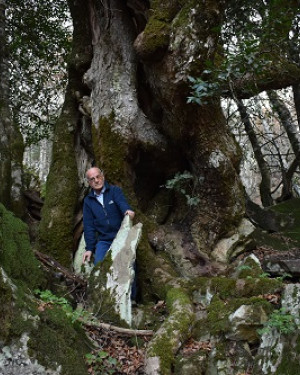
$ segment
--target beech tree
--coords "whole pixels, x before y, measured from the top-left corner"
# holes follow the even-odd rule
[[[160,366],[164,366],[162,373],[169,373],[175,353],[188,336],[195,317],[189,289],[183,280],[192,280],[196,283],[199,276],[220,274],[225,266],[216,262],[216,248],[222,239],[230,236],[241,223],[245,212],[245,197],[239,174],[241,151],[228,129],[221,105],[221,97],[248,98],[265,90],[277,89],[298,83],[300,79],[300,67],[290,58],[289,45],[290,31],[298,11],[297,2],[272,1],[254,4],[248,1],[164,1],[102,1],[92,0],[86,3],[69,1],[74,26],[72,55],[69,61],[69,80],[63,110],[55,128],[53,158],[47,185],[47,192],[40,229],[41,246],[63,264],[69,266],[77,237],[83,231],[80,223],[82,199],[86,191],[84,179],[86,169],[93,164],[102,167],[109,182],[121,185],[137,213],[137,219],[144,223],[144,234],[137,253],[139,297],[141,302],[165,300],[170,314],[149,345],[147,351],[146,373],[160,373]]]
[[[122,185],[134,207],[150,218],[153,207],[159,207],[159,224],[169,225],[168,231],[178,230],[187,252],[187,258],[195,258],[202,264],[206,263],[215,244],[235,226],[239,223],[244,213],[244,195],[238,174],[241,152],[227,129],[220,103],[220,96],[232,95],[240,99],[249,97],[262,91],[284,87],[299,82],[299,67],[289,56],[289,34],[298,10],[297,4],[272,1],[266,4],[262,2],[256,7],[246,1],[236,2],[203,3],[174,1],[161,3],[153,1],[150,5],[145,1],[103,3],[92,1],[85,5],[73,4],[70,0],[69,4],[74,22],[73,51],[69,66],[69,86],[62,116],[57,124],[53,160],[48,183],[41,235],[48,247],[54,247],[59,254],[69,254],[72,249],[74,218],[80,210],[80,198],[84,189],[84,171],[93,160],[103,168],[109,181]],[[184,181],[188,184],[183,194],[161,188],[176,175],[187,170],[192,176]],[[78,111],[91,92],[91,116]],[[240,38],[233,55],[227,48],[228,42],[234,33]],[[187,97],[191,96],[191,80],[194,90],[192,103],[187,104]],[[196,198],[187,204],[187,198]]]
[[[70,267],[73,252],[82,233],[81,216],[82,201],[87,189],[85,182],[85,170],[93,164],[102,167],[109,182],[121,185],[137,214],[136,218],[144,223],[144,231],[137,255],[139,302],[166,301],[168,315],[162,325],[155,333],[147,349],[146,373],[170,374],[175,355],[183,342],[190,337],[190,329],[197,319],[199,324],[203,323],[195,313],[194,304],[200,304],[202,276],[225,275],[226,264],[216,261],[216,249],[221,240],[229,237],[243,221],[245,210],[244,190],[239,177],[240,149],[226,125],[226,121],[221,105],[221,97],[232,97],[237,100],[250,97],[260,92],[299,84],[300,69],[295,59],[291,57],[289,44],[298,10],[297,1],[274,0],[255,4],[249,0],[233,1],[185,1],[107,0],[82,2],[68,0],[74,28],[71,53],[68,63],[68,80],[63,108],[54,128],[53,157],[47,184],[47,191],[40,228],[40,248],[66,266]],[[266,293],[278,293],[280,280],[270,280],[256,289],[262,271],[251,258],[250,264],[236,274],[243,282],[224,277],[226,288],[219,284],[220,280],[206,281],[204,294],[209,295],[209,290],[220,291],[209,307],[209,328],[213,328],[219,317],[215,312],[222,306],[227,311],[227,301],[221,299],[228,294],[251,297]],[[254,270],[255,280],[246,294],[239,292],[246,284],[249,268]],[[217,327],[213,344],[215,349],[226,329]],[[248,349],[239,346],[238,340],[234,343],[243,354],[242,359],[249,357]],[[255,332],[252,337],[245,339],[249,345],[258,341]],[[259,324],[263,322],[266,314],[261,303],[261,314]],[[257,312],[257,304],[252,304],[252,316]],[[239,307],[246,302],[241,297]],[[240,367],[246,371],[247,363]],[[229,320],[222,319],[222,325]]]

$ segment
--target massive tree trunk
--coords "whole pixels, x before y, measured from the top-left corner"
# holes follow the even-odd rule
[[[19,216],[24,216],[24,202],[22,196],[22,162],[24,149],[22,136],[12,118],[12,114],[9,107],[10,90],[9,81],[8,48],[5,29],[6,15],[5,16],[6,6],[6,1],[2,0],[0,3],[0,84],[0,166],[0,201],[9,209],[13,211]]]
[[[186,232],[187,238],[195,252],[204,257],[210,253],[215,243],[238,223],[244,212],[243,196],[237,173],[241,153],[232,137],[228,133],[218,97],[201,106],[186,103],[189,92],[189,76],[201,75],[205,60],[215,60],[218,35],[214,30],[215,24],[222,21],[223,8],[217,9],[211,4],[197,5],[195,13],[191,12],[189,3],[182,7],[175,2],[155,3],[148,22],[142,16],[142,2],[127,5],[122,1],[111,1],[106,3],[94,2],[93,13],[98,26],[94,30],[94,58],[86,79],[92,90],[93,110],[92,114],[95,156],[111,181],[121,184],[135,195],[143,211],[150,209],[166,181],[173,178],[175,173],[187,170],[193,175],[191,191],[185,193],[198,199],[198,204],[192,207],[185,204],[184,199],[173,200],[168,223],[180,224],[181,230]],[[204,25],[198,17],[208,19]],[[194,31],[189,32],[187,27]]]

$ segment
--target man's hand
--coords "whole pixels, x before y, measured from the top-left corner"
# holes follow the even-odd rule
[[[125,215],[129,215],[130,218],[133,219],[135,215],[135,212],[131,210],[127,210],[125,213]]]
[[[88,263],[91,261],[92,254],[92,251],[85,251],[85,254],[84,252],[82,261],[84,264],[86,260]]]

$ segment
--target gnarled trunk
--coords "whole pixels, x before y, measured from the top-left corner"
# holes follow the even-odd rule
[[[170,214],[166,221],[179,224],[198,255],[207,259],[216,242],[238,223],[244,212],[243,196],[238,174],[240,151],[227,130],[219,98],[212,99],[200,106],[186,103],[189,92],[189,75],[201,75],[206,59],[214,61],[218,35],[212,28],[221,21],[223,10],[197,4],[195,15],[187,3],[184,7],[168,3],[160,5],[156,3],[148,21],[137,17],[141,15],[137,8],[131,9],[122,1],[115,0],[108,3],[94,1],[94,16],[98,26],[94,31],[94,55],[91,67],[85,78],[92,91],[93,141],[96,161],[103,167],[109,180],[122,185],[131,197],[137,197],[137,204],[145,213],[154,204],[167,180],[173,178],[176,173],[187,170],[192,174],[190,190],[186,190],[184,199],[173,200]],[[209,20],[205,25],[198,19],[200,13]],[[195,204],[186,205],[185,198],[195,198]],[[165,15],[162,21],[158,19],[158,13],[164,9]],[[194,33],[188,31],[189,26]]]

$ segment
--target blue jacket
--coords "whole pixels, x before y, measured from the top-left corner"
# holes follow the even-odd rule
[[[84,234],[86,245],[86,250],[95,251],[97,241],[113,241],[120,227],[126,211],[132,209],[128,203],[121,189],[117,186],[109,184],[105,181],[105,190],[103,194],[103,206],[98,201],[93,190],[84,198],[83,215]]]

